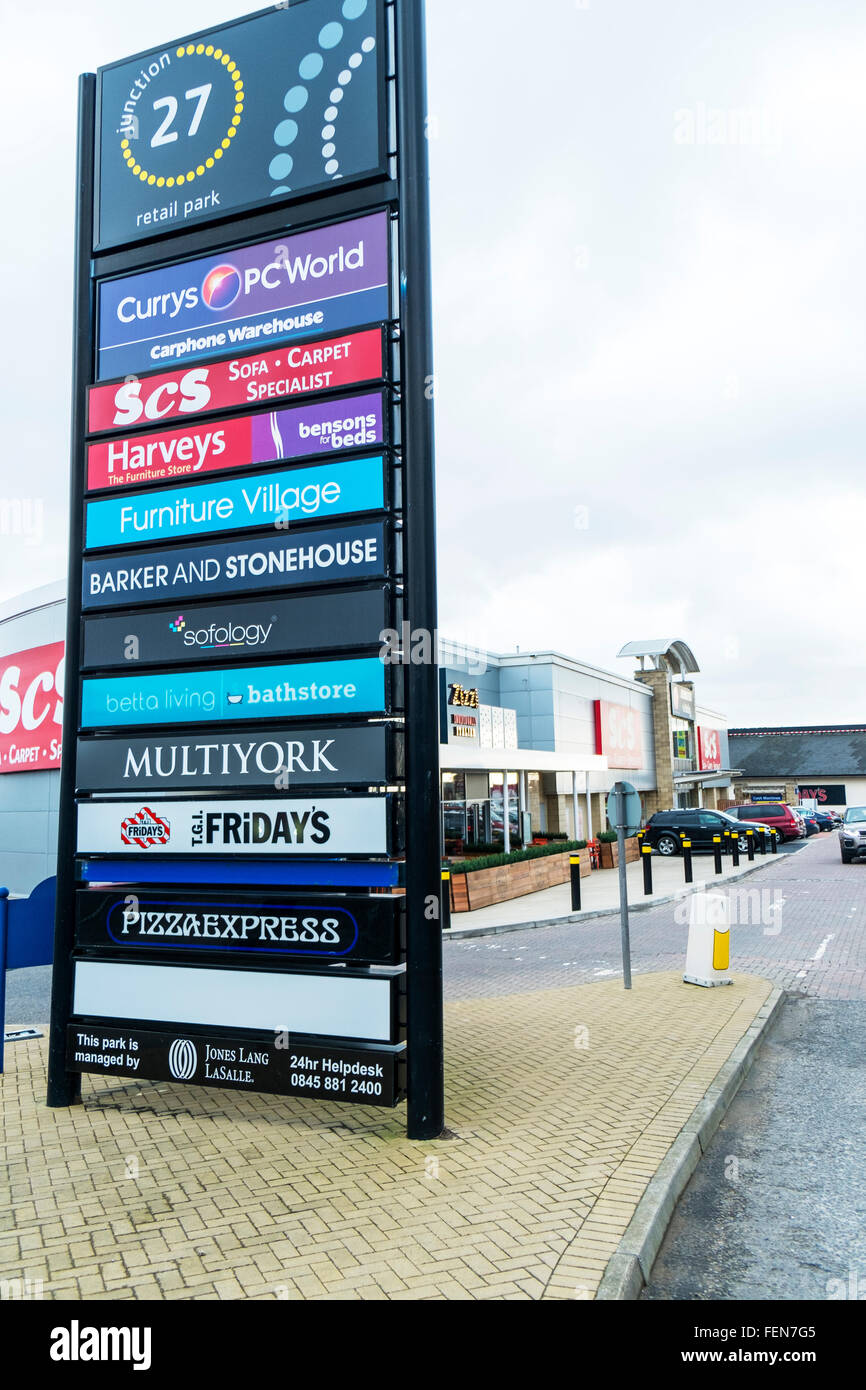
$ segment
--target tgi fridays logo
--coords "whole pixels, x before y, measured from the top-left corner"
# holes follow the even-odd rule
[[[192,815],[192,848],[207,846],[227,847],[245,845],[250,846],[303,845],[307,843],[318,846],[327,843],[331,837],[330,816],[328,812],[314,808],[301,812],[281,810],[274,813],[201,810]]]
[[[124,845],[148,849],[166,845],[170,838],[170,823],[157,815],[145,806],[135,815],[122,820],[120,829],[121,841]]]

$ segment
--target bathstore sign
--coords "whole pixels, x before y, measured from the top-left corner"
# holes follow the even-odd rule
[[[56,768],[60,767],[64,668],[64,642],[50,644],[0,657],[0,774]]]
[[[389,243],[387,214],[382,212],[305,232],[99,283],[98,298],[98,380],[104,380],[208,358],[220,358],[318,334],[331,334],[389,319]]]
[[[98,70],[96,248],[121,245],[272,203],[293,201],[316,191],[384,172],[385,29],[383,0],[287,0],[260,14],[174,42]]]

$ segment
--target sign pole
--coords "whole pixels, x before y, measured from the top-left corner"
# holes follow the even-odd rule
[[[615,786],[616,804],[619,885],[621,913],[621,933],[624,989],[630,990],[632,986],[631,975],[630,944],[626,863],[625,829],[626,829],[625,788],[623,782],[617,782]]]
[[[412,635],[423,644],[428,660],[406,664],[407,1037],[408,1091],[408,1138],[418,1140],[434,1139],[444,1128],[444,1063],[443,1040],[438,688],[437,653],[437,605],[433,417],[432,318],[430,264],[428,164],[426,133],[425,25],[423,0],[402,0],[397,6],[397,106],[400,203],[399,235],[400,253],[401,386],[403,413],[405,588],[406,611]]]
[[[67,732],[60,772],[56,913],[49,1042],[47,1105],[64,1107],[81,1100],[81,1076],[67,1069],[67,1024],[72,1012],[73,968],[71,955],[75,936],[75,732],[79,718],[78,663],[81,620],[81,555],[83,544],[83,509],[86,415],[86,388],[90,378],[93,311],[93,290],[90,273],[90,260],[93,237],[93,194],[95,103],[96,78],[90,73],[79,78],[79,114],[77,160],[77,205],[75,259],[73,384],[70,489],[70,512],[64,717]]]

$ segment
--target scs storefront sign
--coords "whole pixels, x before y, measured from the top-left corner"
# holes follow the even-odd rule
[[[640,712],[620,704],[598,700],[595,704],[596,736],[596,753],[606,755],[611,768],[639,768],[643,766],[643,744]]]
[[[53,769],[60,767],[64,668],[64,642],[57,642],[0,658],[0,773]]]
[[[220,358],[320,333],[331,334],[389,319],[389,242],[387,213],[379,212],[348,221],[203,257],[101,283],[98,296],[98,381],[205,358]]]
[[[159,673],[87,678],[82,683],[81,728],[101,728],[114,726],[232,721],[242,718],[262,719],[341,714],[379,714],[385,711],[385,667],[377,657],[296,664],[190,671],[177,675]]]
[[[383,443],[383,396],[380,392],[323,403],[319,402],[180,430],[171,430],[91,445],[88,450],[88,487],[90,491],[169,480],[176,477],[195,477],[207,473],[372,447]]]
[[[701,770],[711,770],[722,769],[722,752],[720,731],[714,728],[698,727],[699,766]]]
[[[387,574],[386,529],[381,521],[331,530],[299,531],[281,542],[258,538],[216,545],[182,546],[167,550],[140,552],[133,558],[85,559],[82,568],[82,605],[85,610],[172,600],[183,602],[196,598],[245,594],[252,590],[278,589],[383,577]]]
[[[284,531],[297,522],[382,510],[385,500],[382,456],[313,467],[175,489],[114,497],[87,503],[85,527],[87,548],[97,549],[227,531],[272,527]]]
[[[388,799],[380,797],[324,799],[317,802],[284,798],[253,801],[214,801],[80,802],[78,809],[78,853],[89,854],[223,855],[248,854],[308,857],[312,855],[385,855],[389,853]]]
[[[92,434],[126,430],[274,400],[293,396],[334,390],[380,380],[384,374],[383,329],[376,328],[187,369],[180,369],[89,388],[88,398],[88,430]]]
[[[303,961],[335,959],[374,964],[399,964],[402,899],[390,896],[354,896],[326,897],[290,889],[281,894],[199,890],[186,892],[172,889],[137,893],[81,891],[76,894],[76,943],[79,947],[120,949],[131,954],[146,955],[156,950],[241,954],[266,959],[271,956],[291,956]]]

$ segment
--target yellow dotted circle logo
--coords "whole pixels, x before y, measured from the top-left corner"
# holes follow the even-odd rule
[[[190,55],[203,56],[213,59],[230,78],[233,85],[233,115],[224,136],[210,155],[194,167],[169,176],[158,176],[142,166],[131,149],[129,138],[122,138],[120,145],[122,155],[132,175],[149,186],[173,188],[187,184],[206,173],[230,146],[242,119],[244,106],[244,90],[242,77],[237,65],[226,51],[213,45],[195,44],[179,45],[174,55],[178,60]]]

